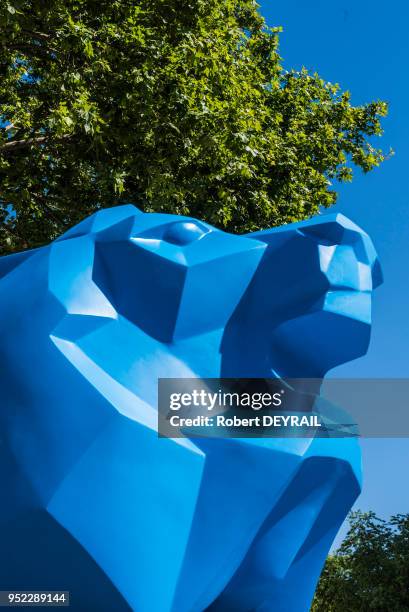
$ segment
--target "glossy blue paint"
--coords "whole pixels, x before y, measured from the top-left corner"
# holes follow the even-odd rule
[[[329,369],[365,353],[369,343],[371,291],[382,280],[376,254],[368,235],[340,214],[242,236],[227,234],[195,219],[161,214],[143,214],[131,205],[99,211],[44,248],[0,259],[0,327],[2,336],[0,477],[5,498],[0,508],[0,533],[3,549],[0,572],[0,589],[66,589],[72,592],[72,609],[132,610],[155,612],[278,610],[299,612],[308,609],[321,568],[332,541],[360,489],[360,454],[357,442],[351,439],[158,439],[157,434],[157,381],[159,377],[323,377]]]

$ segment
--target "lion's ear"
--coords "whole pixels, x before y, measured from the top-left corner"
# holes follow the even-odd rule
[[[126,219],[134,220],[134,218],[144,214],[137,207],[131,204],[123,205],[99,210],[76,225],[60,236],[56,241],[62,241],[88,234],[97,234],[115,226]]]

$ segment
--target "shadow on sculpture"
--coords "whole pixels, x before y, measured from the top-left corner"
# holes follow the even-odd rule
[[[157,439],[157,378],[162,377],[323,377],[329,369],[366,353],[371,323],[371,292],[382,279],[376,254],[368,236],[345,217],[337,214],[243,236],[230,235],[193,219],[162,214],[143,214],[131,205],[99,211],[46,247],[0,259],[1,389],[1,480],[5,499],[0,510],[0,535],[6,551],[0,564],[0,589],[70,589],[72,609],[133,610],[154,612],[249,611],[308,611],[317,580],[331,543],[360,490],[360,452],[356,439]]]

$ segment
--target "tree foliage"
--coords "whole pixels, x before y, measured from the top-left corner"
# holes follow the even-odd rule
[[[97,208],[132,200],[143,209],[189,214],[231,231],[251,230],[305,218],[334,203],[336,196],[330,181],[351,181],[353,164],[368,172],[384,159],[382,152],[371,145],[371,136],[381,134],[380,118],[386,114],[386,104],[379,101],[353,107],[349,93],[311,73],[283,70],[278,53],[279,28],[267,28],[254,0],[56,0],[3,0],[0,7],[0,234],[3,252],[42,244]]]
[[[364,513],[356,512],[350,514],[350,526],[348,534],[336,553],[328,558],[319,582],[311,612],[409,612],[409,514],[393,516],[389,522],[382,521],[372,512]]]

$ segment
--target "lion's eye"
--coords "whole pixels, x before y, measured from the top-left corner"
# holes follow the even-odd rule
[[[170,225],[164,232],[162,239],[173,244],[183,246],[199,239],[207,233],[209,233],[207,229],[193,222],[177,222]]]

